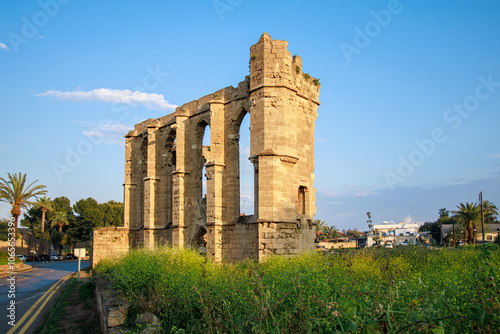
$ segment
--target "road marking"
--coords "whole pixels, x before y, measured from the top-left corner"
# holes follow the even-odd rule
[[[19,304],[23,302],[37,297],[45,293],[46,292],[43,292],[39,293],[33,296],[27,298],[18,302],[15,303],[18,304]]]
[[[62,284],[60,284],[57,288],[50,293],[50,294],[45,300],[38,310],[31,318],[22,329],[19,333],[20,334],[24,334],[29,327],[30,327],[33,322],[38,316],[42,310],[45,306]]]
[[[70,273],[58,281],[38,299],[35,303],[24,315],[15,326],[10,329],[6,334],[13,334],[23,323],[31,314],[44,299],[45,300],[38,310],[31,318],[28,322],[22,329],[18,334],[22,334],[26,331],[36,318],[43,308],[51,298],[56,291],[73,273]]]

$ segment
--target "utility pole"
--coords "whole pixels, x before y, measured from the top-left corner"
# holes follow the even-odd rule
[[[440,230],[440,242],[439,246],[442,247],[443,243],[443,224],[441,219]]]
[[[479,194],[479,198],[481,205],[481,215],[482,233],[482,247],[484,247],[485,241],[484,223],[484,218],[483,205],[483,201],[482,190]]]

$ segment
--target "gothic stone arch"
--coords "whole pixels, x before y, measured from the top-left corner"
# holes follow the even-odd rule
[[[200,246],[200,228],[204,229],[207,256],[218,262],[253,258],[261,260],[272,254],[295,254],[313,248],[313,217],[315,213],[314,164],[314,130],[318,107],[320,86],[316,80],[302,72],[302,59],[287,52],[288,42],[273,39],[265,32],[258,42],[250,48],[250,75],[235,88],[230,86],[176,108],[175,112],[157,119],[150,119],[136,125],[126,137],[124,199],[124,227],[116,230],[123,234],[129,245],[151,247],[162,244],[171,244],[178,247]],[[251,216],[241,216],[239,210],[239,126],[246,113],[250,114],[250,131],[251,135],[250,156],[255,172],[255,213]],[[206,169],[207,185],[206,200],[201,198],[201,171],[204,165]],[[203,130],[210,125],[210,147],[202,147]],[[99,240],[94,239],[94,262],[99,258]]]

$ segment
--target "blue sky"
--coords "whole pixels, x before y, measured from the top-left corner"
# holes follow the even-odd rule
[[[500,3],[496,1],[332,1],[328,2],[223,0],[217,1],[80,1],[62,0],[22,1],[7,0],[0,3],[0,101],[2,140],[0,144],[0,176],[15,172],[28,173],[28,178],[46,185],[49,197],[68,196],[72,202],[91,196],[100,202],[123,199],[124,159],[123,135],[136,123],[172,112],[172,108],[243,80],[248,73],[249,49],[264,32],[289,42],[289,51],[302,57],[304,69],[322,83],[316,130],[316,161],[317,217],[341,229],[366,229],[366,212],[370,210],[374,221],[401,221],[409,215],[416,221],[436,220],[440,208],[454,209],[460,202],[477,201],[479,192],[483,190],[484,198],[500,205],[500,42]],[[242,184],[247,214],[251,205],[251,184]],[[0,217],[7,217],[8,205],[0,205]]]

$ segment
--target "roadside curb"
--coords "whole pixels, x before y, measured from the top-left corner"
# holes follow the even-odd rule
[[[30,271],[34,269],[35,268],[30,265],[24,264],[23,267],[17,269],[12,271],[4,271],[0,272],[0,278],[3,277],[15,274],[17,274]]]

